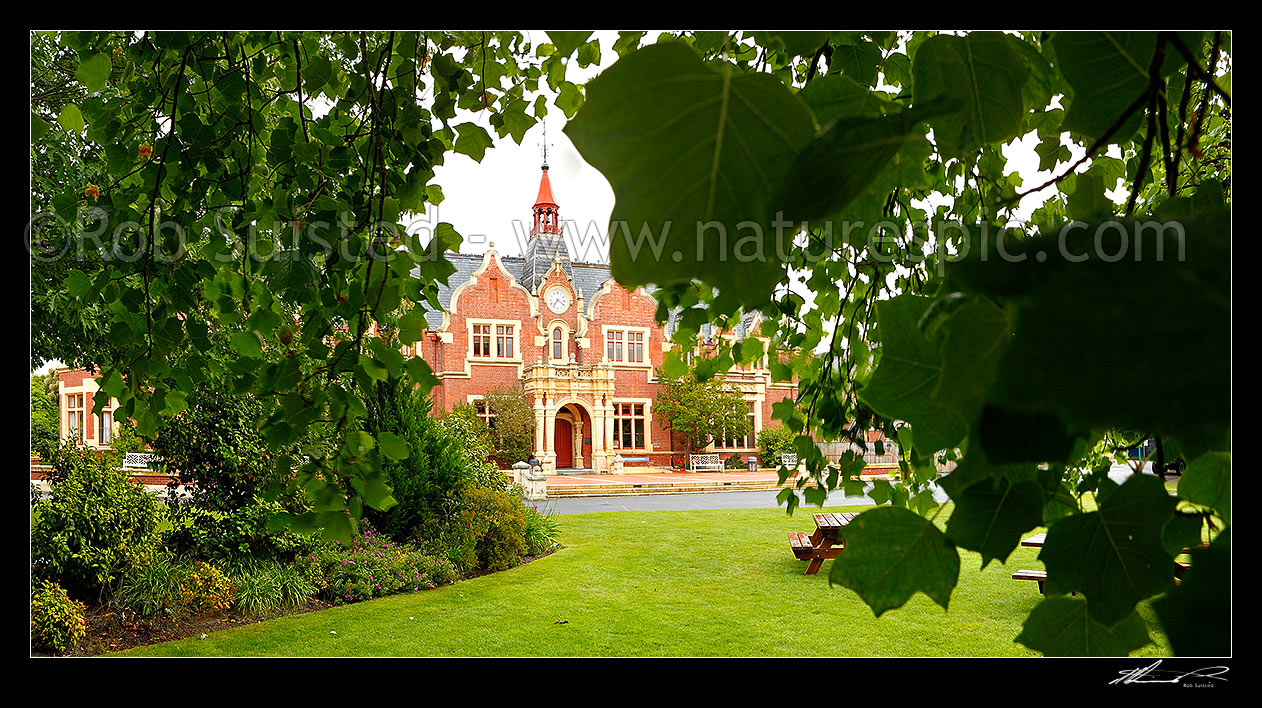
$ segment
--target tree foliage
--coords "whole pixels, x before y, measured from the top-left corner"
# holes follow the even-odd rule
[[[686,371],[683,376],[672,377],[658,370],[658,389],[654,404],[654,413],[672,433],[681,435],[685,444],[692,450],[702,449],[713,441],[728,438],[739,438],[751,433],[749,421],[749,405],[739,391],[725,384],[720,378],[699,379],[695,371]]]
[[[849,528],[846,551],[832,566],[831,579],[858,592],[879,616],[921,591],[946,608],[964,550],[1002,563],[1028,531],[1047,526],[1048,597],[1034,611],[1017,641],[1048,654],[1131,651],[1148,642],[1134,610],[1138,603],[1163,596],[1162,622],[1173,646],[1229,651],[1230,627],[1223,612],[1193,640],[1187,624],[1170,620],[1192,592],[1229,594],[1227,566],[1206,561],[1196,589],[1173,586],[1173,557],[1230,520],[1230,34],[1217,32],[670,32],[622,57],[587,85],[587,100],[565,130],[582,154],[608,178],[617,199],[609,226],[613,274],[627,285],[659,285],[660,318],[675,310],[679,323],[662,369],[678,372],[706,322],[725,328],[744,311],[760,309],[774,346],[800,353],[771,367],[775,380],[799,380],[798,399],[772,410],[798,437],[798,450],[812,475],[798,484],[808,502],[822,503],[827,489],[862,490],[855,452],[830,466],[810,440],[849,439],[871,427],[900,442],[902,480],[870,491],[893,506],[862,513]],[[1179,457],[1196,473],[1171,494],[1153,477],[1135,476],[1119,486],[1106,473],[1127,447],[1153,438],[1157,468]],[[1026,184],[1008,155],[1018,138],[1033,142],[1045,183]],[[928,486],[938,481],[955,504],[945,531],[932,521],[941,509]],[[722,344],[710,367],[721,372],[745,354]],[[1086,629],[1079,637],[1054,636],[1067,623]],[[788,489],[781,497],[792,512],[798,497]]]
[[[33,45],[54,45],[33,60],[34,68],[53,66],[68,89],[56,98],[32,100],[33,154],[74,154],[73,169],[36,168],[48,192],[28,236],[40,253],[66,251],[32,297],[50,306],[34,312],[34,331],[57,330],[75,313],[98,312],[110,346],[99,348],[102,391],[120,401],[117,417],[136,420],[138,434],[151,440],[162,421],[188,408],[192,391],[210,379],[222,380],[231,394],[252,394],[261,407],[256,423],[277,473],[312,499],[312,511],[283,518],[291,527],[348,539],[364,505],[381,509],[393,502],[383,463],[407,455],[403,447],[363,431],[367,397],[376,383],[406,372],[425,389],[437,382],[424,360],[399,353],[425,330],[424,310],[438,308],[437,288],[454,270],[442,254],[459,246],[461,236],[447,223],[413,234],[400,222],[442,199],[433,172],[453,150],[480,161],[491,139],[482,124],[518,141],[549,106],[533,96],[544,85],[566,98],[557,105],[572,114],[582,93],[564,77],[569,61],[588,66],[600,53],[589,41],[579,41],[572,57],[516,32],[195,32],[71,32],[33,36]],[[74,346],[54,340],[38,355],[76,362]]]

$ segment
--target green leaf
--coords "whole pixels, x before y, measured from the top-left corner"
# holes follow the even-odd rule
[[[32,140],[38,140],[44,136],[51,127],[51,124],[45,120],[35,112],[31,111],[31,136]]]
[[[1023,534],[1041,525],[1043,520],[1044,493],[1040,486],[1033,482],[1012,483],[1005,479],[993,481],[984,481],[968,488],[951,499],[957,504],[947,524],[947,537],[958,546],[979,552],[982,557],[982,569],[992,560],[1006,561],[1011,553],[1019,544]]]
[[[251,329],[251,331],[239,332],[234,333],[230,338],[230,342],[233,349],[241,356],[252,358],[262,358],[262,340],[259,334]]]
[[[830,572],[830,581],[855,590],[878,617],[885,612],[903,606],[915,592],[923,592],[945,610],[958,579],[960,561],[958,552],[945,535],[931,522],[907,510],[894,507],[882,507],[862,513],[843,529],[846,550],[835,560]]]
[[[1099,495],[1099,511],[1072,516],[1052,524],[1039,557],[1047,568],[1047,593],[1080,592],[1088,597],[1091,616],[1111,626],[1129,615],[1139,601],[1166,591],[1172,587],[1174,566],[1162,543],[1162,529],[1173,514],[1175,502],[1157,477],[1150,475],[1133,475],[1123,484]]]
[[[102,53],[96,53],[85,58],[81,57],[79,66],[76,72],[76,78],[82,83],[89,93],[95,93],[103,90],[106,86],[111,70],[111,62],[108,54]]]
[[[1117,207],[1105,194],[1106,188],[1113,185],[1106,185],[1102,176],[1095,172],[1090,171],[1077,175],[1075,188],[1067,201],[1067,213],[1072,218],[1081,220],[1110,215],[1116,211]]]
[[[72,270],[67,274],[64,284],[68,293],[75,298],[84,299],[90,296],[95,290],[92,280],[83,271],[77,270]]]
[[[583,102],[583,95],[578,86],[568,81],[561,83],[559,92],[555,102],[558,108],[560,108],[567,118],[572,118]]]
[[[1125,656],[1151,643],[1146,624],[1137,612],[1131,612],[1123,621],[1111,626],[1090,617],[1087,600],[1059,596],[1044,598],[1028,616],[1016,641],[1029,648],[1049,656]]]
[[[882,416],[909,422],[915,433],[916,449],[926,454],[955,446],[967,434],[967,421],[953,407],[937,402],[933,395],[940,382],[943,366],[941,357],[920,329],[919,323],[933,302],[932,298],[907,294],[877,303],[877,320],[881,335],[882,349],[880,363],[866,386],[859,391],[860,398]]]
[[[918,48],[913,61],[913,103],[917,106],[930,102],[946,101],[956,103],[960,109],[958,113],[944,114],[931,121],[938,146],[949,156],[962,157],[990,144],[1005,142],[1020,135],[1024,111],[1021,92],[1029,76],[1029,71],[1013,48],[1011,39],[1002,32],[971,32],[967,36],[938,35],[925,40]]]
[[[955,409],[962,419],[972,424],[984,406],[986,390],[993,380],[999,363],[1011,339],[1011,315],[1007,310],[986,299],[957,298],[947,297],[936,301],[934,309],[946,311],[944,315],[934,321],[931,326],[934,337],[940,339],[939,349],[942,357],[942,374],[932,394],[935,402]]]
[[[1054,416],[1071,432],[1104,427],[1178,435],[1209,426],[1226,426],[1230,419],[1231,370],[1230,259],[1230,211],[1191,215],[1181,222],[1160,223],[1144,220],[1077,222],[1035,238],[998,243],[977,239],[968,258],[947,266],[947,288],[998,298],[1014,306],[1012,338],[986,396],[988,404],[1015,414]],[[1137,355],[1136,342],[1160,342]]]
[[[1228,524],[1231,520],[1231,452],[1210,452],[1196,458],[1189,463],[1180,478],[1177,489],[1178,496],[1190,502],[1211,508]]]
[[[419,386],[422,392],[427,393],[440,383],[439,379],[434,375],[430,366],[422,357],[410,357],[405,363],[405,368],[413,383]]]
[[[303,66],[303,76],[309,95],[318,93],[327,85],[333,76],[333,66],[329,59],[320,53],[308,56]]]
[[[550,31],[546,33],[556,49],[556,54],[564,58],[568,58],[581,45],[585,43],[592,34],[592,31]]]
[[[479,125],[472,123],[464,123],[456,126],[458,136],[454,144],[454,148],[457,152],[467,155],[476,161],[481,162],[487,148],[492,146],[493,142],[489,134]]]
[[[743,304],[762,307],[780,278],[791,244],[772,244],[769,203],[796,155],[814,135],[810,113],[779,79],[763,73],[743,74],[727,64],[712,69],[690,48],[678,42],[662,42],[626,55],[587,85],[586,101],[565,130],[586,161],[601,171],[613,188],[616,200],[610,223],[612,272],[616,280],[629,287],[653,283],[666,285],[699,279],[725,288],[741,282],[735,294]]]
[[[864,191],[877,177],[913,134],[923,133],[921,121],[944,112],[943,104],[915,108],[891,115],[876,117],[845,117],[838,119],[802,150],[791,166],[774,203],[777,209],[777,218],[784,218],[791,222],[813,221],[839,211]]]
[[[377,440],[381,450],[384,455],[393,460],[405,460],[411,455],[411,447],[405,439],[393,433],[387,431],[383,431],[377,435]]]
[[[67,131],[77,134],[83,131],[86,124],[78,106],[69,102],[62,109],[57,119],[59,124]]]
[[[1149,69],[1156,46],[1157,32],[1075,32],[1058,32],[1050,41],[1055,54],[1057,66],[1074,93],[1062,125],[1063,129],[1099,140],[1134,101],[1147,91],[1149,84]],[[1139,127],[1142,111],[1137,111],[1110,139],[1111,144],[1129,140]],[[1167,54],[1172,53],[1172,47],[1167,47]]]
[[[882,92],[874,91],[845,76],[829,75],[812,80],[798,94],[814,114],[818,125],[827,126],[842,117],[870,117],[882,115],[893,106]]]

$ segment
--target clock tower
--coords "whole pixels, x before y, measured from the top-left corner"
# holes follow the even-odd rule
[[[544,157],[537,196],[533,209],[533,221],[524,255],[525,260],[521,284],[534,294],[555,261],[559,262],[568,279],[573,279],[572,267],[559,216],[559,208],[553,193],[549,177],[545,141]]]

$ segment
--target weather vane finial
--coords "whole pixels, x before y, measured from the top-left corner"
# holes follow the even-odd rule
[[[543,124],[543,129],[542,150],[543,160],[542,169],[548,169],[548,160],[547,160],[548,144],[547,139],[546,120]]]

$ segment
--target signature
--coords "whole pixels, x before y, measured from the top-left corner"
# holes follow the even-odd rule
[[[1150,665],[1142,668],[1121,671],[1119,677],[1110,682],[1110,685],[1121,684],[1159,684],[1164,683],[1173,684],[1180,683],[1187,679],[1200,679],[1227,680],[1224,675],[1229,669],[1225,666],[1213,666],[1185,672],[1178,672],[1158,669],[1162,662],[1158,660]]]

